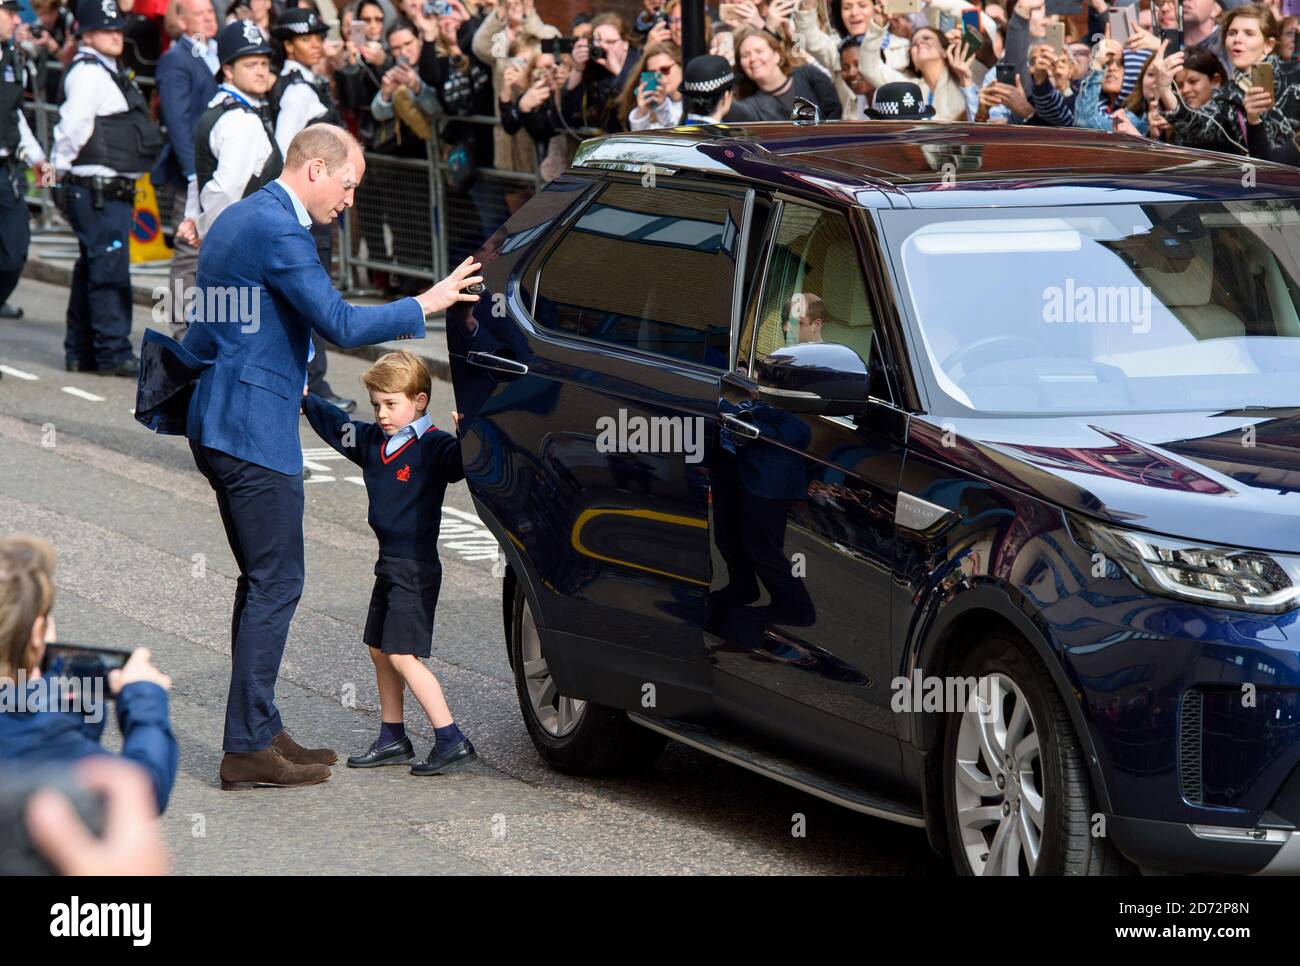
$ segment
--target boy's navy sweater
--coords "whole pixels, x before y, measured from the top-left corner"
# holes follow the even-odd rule
[[[453,435],[432,427],[417,439],[411,438],[390,456],[382,452],[388,438],[377,424],[351,419],[341,410],[313,393],[303,398],[303,410],[315,430],[331,447],[361,467],[369,499],[368,521],[377,536],[381,555],[426,561],[438,562],[437,542],[446,485],[464,478],[458,439]],[[347,441],[354,445],[344,446],[348,424],[353,427]]]

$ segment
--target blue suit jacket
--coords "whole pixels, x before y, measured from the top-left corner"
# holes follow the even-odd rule
[[[195,55],[193,46],[187,38],[181,37],[160,57],[156,69],[156,79],[160,102],[161,119],[166,128],[168,140],[152,172],[153,184],[159,185],[165,182],[180,186],[185,185],[189,176],[195,172],[194,147],[196,128],[211,98],[215,95],[218,83],[203,58]]]
[[[297,220],[290,197],[275,181],[220,213],[200,246],[197,285],[206,300],[188,329],[182,347],[155,333],[154,348],[172,343],[168,358],[187,362],[174,370],[177,379],[199,373],[186,412],[184,434],[200,444],[285,474],[298,475],[302,469],[299,422],[311,329],[343,348],[425,336],[424,313],[414,297],[374,307],[353,307],[343,300],[320,263],[311,234]],[[146,370],[161,375],[165,368],[141,365],[141,390],[162,397],[159,387],[147,385]],[[148,414],[137,407],[137,418],[149,425]]]

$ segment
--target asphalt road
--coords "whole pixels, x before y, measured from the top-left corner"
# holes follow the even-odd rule
[[[464,483],[448,489],[441,545],[444,575],[432,661],[459,723],[479,749],[480,762],[455,775],[416,779],[400,767],[359,771],[336,765],[330,782],[304,789],[223,793],[217,784],[235,571],[210,488],[193,466],[185,440],[151,435],[132,419],[133,381],[63,372],[64,289],[25,279],[11,301],[26,308],[25,319],[0,323],[0,533],[31,532],[50,540],[59,552],[57,623],[62,640],[150,647],[158,665],[175,679],[170,711],[181,749],[180,774],[163,824],[177,874],[451,873],[946,874],[948,865],[930,853],[923,832],[852,813],[673,743],[649,775],[611,780],[569,778],[542,765],[524,729],[505,654],[492,538],[478,524]],[[342,756],[367,746],[379,728],[372,666],[360,641],[373,578],[376,543],[366,523],[366,496],[352,465],[327,451],[303,419],[303,446],[314,476],[306,488],[306,588],[293,622],[276,695],[287,725],[304,744],[333,746]],[[363,360],[331,352],[330,380],[341,395],[362,398]],[[406,725],[423,756],[433,736],[416,703],[408,700]],[[431,411],[438,425],[450,425],[451,385],[435,382]],[[148,310],[137,308],[133,342],[150,323]],[[803,838],[791,835],[797,814],[807,821]]]

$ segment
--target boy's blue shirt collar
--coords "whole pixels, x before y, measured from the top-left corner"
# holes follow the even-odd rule
[[[406,442],[412,435],[417,439],[421,438],[424,433],[432,428],[433,424],[430,414],[426,414],[394,432],[392,436],[387,439],[384,446],[384,454],[388,456]]]

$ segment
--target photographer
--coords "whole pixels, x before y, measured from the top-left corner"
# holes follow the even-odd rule
[[[386,38],[392,62],[382,75],[380,86],[370,104],[370,112],[376,124],[371,140],[371,151],[377,155],[424,159],[427,155],[426,142],[432,138],[433,122],[443,114],[435,90],[421,79],[416,68],[421,59],[423,45],[415,26],[407,20],[398,19],[387,29]],[[375,164],[369,168],[369,187],[374,206],[384,208],[383,216],[393,235],[392,260],[420,267],[432,265],[429,234],[416,220],[405,217],[398,204],[403,195],[404,171]]]
[[[620,114],[626,119],[628,130],[637,131],[678,126],[682,113],[682,102],[679,87],[682,77],[681,51],[677,46],[670,42],[651,45],[645,49],[630,77],[620,101]]]
[[[619,97],[633,75],[635,63],[623,21],[617,14],[607,13],[593,18],[591,40],[584,38],[575,41],[572,53],[574,69],[567,78],[562,98],[564,115],[572,126],[594,128],[607,134],[624,130],[623,118],[619,115]]]
[[[51,709],[39,695],[44,691],[40,670],[47,644],[56,640],[53,616],[55,553],[48,543],[35,537],[17,536],[0,540],[0,690],[26,688],[26,695],[7,694],[4,706],[26,708],[0,712],[0,762],[72,762],[94,755],[110,754],[99,745],[105,719],[100,714],[94,721],[87,708],[80,713]],[[164,811],[178,770],[178,749],[169,724],[167,692],[172,681],[153,666],[148,649],[138,648],[122,668],[108,673],[107,688],[116,699],[117,720],[123,737],[122,757],[142,766],[151,779],[158,812]]]
[[[567,166],[569,159],[565,123],[560,111],[559,94],[567,67],[561,63],[557,51],[558,40],[542,41],[542,46],[532,52],[523,73],[532,82],[517,99],[514,106],[523,127],[536,145],[539,175],[544,183],[559,176]]]

